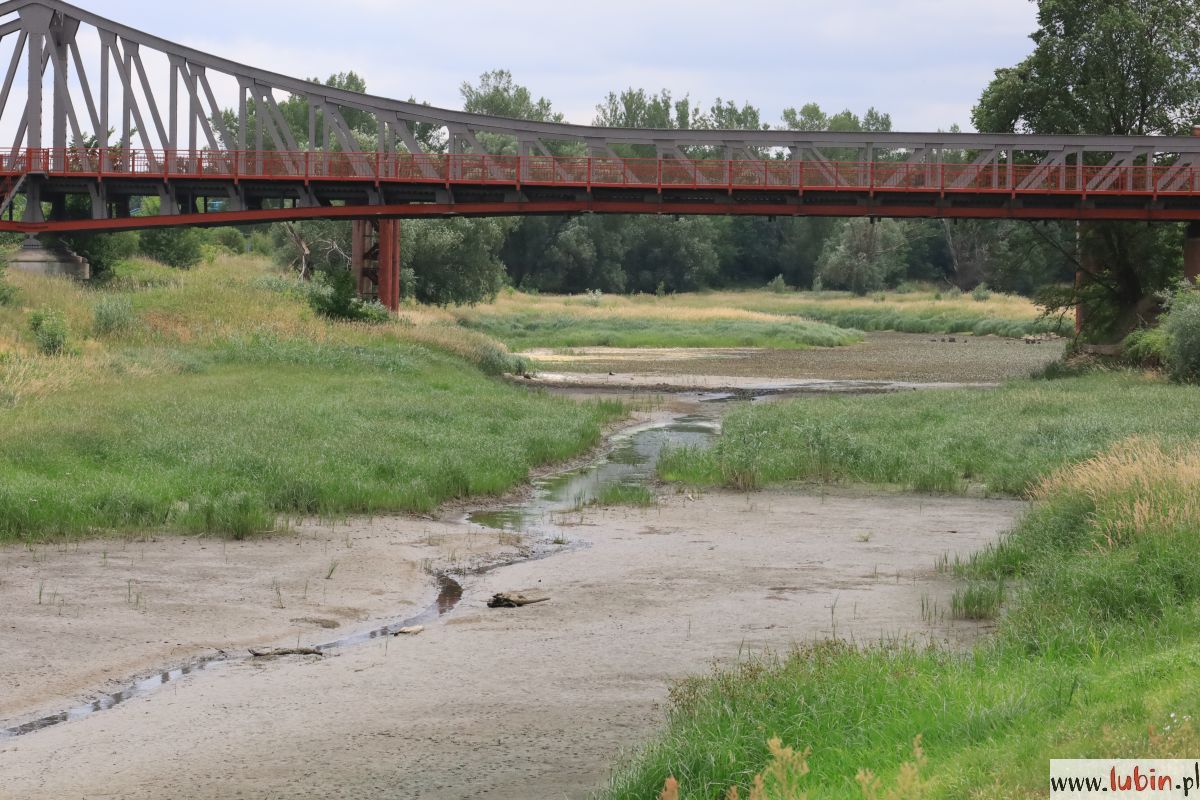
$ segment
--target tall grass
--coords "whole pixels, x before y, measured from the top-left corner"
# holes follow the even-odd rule
[[[861,340],[860,331],[888,330],[919,333],[967,333],[1016,337],[1045,332],[1067,333],[1067,325],[1059,320],[1042,318],[1041,309],[1023,297],[993,294],[980,301],[968,295],[943,295],[934,291],[887,293],[873,299],[833,292],[781,293],[765,291],[715,292],[659,297],[643,295],[629,297],[591,294],[579,296],[502,295],[495,303],[455,312],[462,324],[489,333],[513,348],[603,346],[628,347],[766,347],[791,348],[844,345]]]
[[[867,331],[894,331],[914,333],[963,333],[1017,337],[1046,333],[1069,334],[1071,330],[1070,320],[1043,316],[1043,309],[1024,297],[987,292],[971,294],[925,290],[914,292],[886,292],[881,299],[861,297],[835,292],[796,293],[782,296],[765,293],[747,293],[741,307],[778,314],[792,314],[837,325]]]
[[[698,317],[693,320],[624,317],[600,318],[545,314],[522,314],[509,316],[473,316],[465,324],[498,339],[513,349],[581,347],[596,346],[629,348],[652,347],[696,348],[703,347],[739,348],[744,347],[795,349],[842,346],[862,341],[861,333],[805,320],[781,318],[769,319],[710,318]]]
[[[1034,509],[1001,544],[967,564],[962,571],[977,585],[1001,594],[1014,585],[996,633],[965,655],[900,645],[857,648],[834,642],[806,646],[785,657],[753,659],[682,683],[674,691],[667,730],[659,739],[620,767],[605,798],[652,798],[670,778],[678,782],[680,798],[720,798],[730,786],[750,790],[755,776],[778,760],[767,740],[774,737],[793,749],[811,748],[801,786],[810,798],[863,798],[859,775],[868,768],[899,787],[912,772],[911,740],[920,733],[924,759],[919,789],[902,797],[1035,797],[1044,792],[1049,758],[1187,757],[1200,743],[1194,722],[1200,705],[1193,689],[1200,677],[1200,561],[1194,556],[1200,533],[1200,445],[1168,446],[1156,440],[1134,439],[1054,474],[1038,485]]]
[[[731,413],[724,422],[722,436],[711,449],[674,451],[661,457],[658,470],[665,479],[749,489],[785,481],[845,481],[893,485],[920,491],[963,492],[973,489],[998,494],[1026,495],[1039,479],[1064,465],[1082,460],[1133,434],[1157,434],[1172,442],[1200,436],[1200,393],[1133,373],[1092,375],[1053,381],[1018,381],[991,391],[964,390],[908,393],[858,397],[826,397],[752,406]]]
[[[106,529],[170,529],[247,536],[291,515],[429,511],[448,499],[499,493],[524,480],[532,467],[571,456],[598,443],[603,424],[622,411],[615,403],[580,405],[491,381],[485,375],[513,368],[514,361],[501,344],[456,326],[443,312],[413,309],[382,327],[320,320],[302,300],[267,280],[265,263],[236,257],[183,273],[140,262],[121,266],[111,284],[93,291],[62,280],[14,274],[22,305],[0,309],[0,342],[11,342],[9,355],[0,359],[0,540],[88,533]],[[82,339],[78,355],[40,357],[25,326],[31,308],[50,308]]]

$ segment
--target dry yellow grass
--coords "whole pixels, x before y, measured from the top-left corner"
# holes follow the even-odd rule
[[[1161,531],[1200,530],[1200,445],[1193,444],[1167,449],[1158,440],[1134,437],[1082,463],[1061,469],[1043,482],[1035,495],[1042,500],[1064,495],[1084,495],[1095,506],[1094,519],[1100,523],[1107,546],[1112,547],[1144,535]]]
[[[1041,308],[1025,297],[988,293],[976,296],[931,291],[881,294],[866,298],[839,292],[778,292],[758,290],[709,292],[666,296],[643,295],[629,296],[592,294],[569,296],[530,295],[509,291],[493,303],[455,311],[461,323],[480,329],[516,348],[565,348],[598,345],[616,347],[750,347],[791,348],[840,346],[861,341],[861,331],[897,331],[913,333],[966,333],[1015,337],[1066,330],[1064,320],[1043,318]]]
[[[812,754],[811,749],[801,751],[785,746],[779,738],[773,738],[767,742],[770,760],[766,768],[754,777],[751,784],[748,800],[806,800],[809,796],[803,786],[810,771],[808,760]],[[860,769],[855,779],[864,800],[921,800],[927,796],[929,783],[920,772],[928,763],[921,744],[922,736],[917,736],[913,743],[913,759],[901,765],[894,781],[888,786],[870,769]],[[658,800],[680,800],[682,787],[672,776],[666,781]],[[740,790],[735,786],[728,790],[725,800],[740,800]]]
[[[567,314],[584,318],[633,318],[691,322],[715,319],[736,319],[775,322],[793,320],[807,309],[817,306],[838,312],[875,312],[888,309],[924,316],[937,314],[976,315],[1015,321],[1033,321],[1042,313],[1042,308],[1029,299],[1021,296],[995,293],[985,302],[976,301],[970,294],[947,294],[938,298],[935,292],[885,293],[882,300],[838,292],[805,292],[777,293],[764,290],[722,291],[659,296],[649,295],[575,295],[571,296],[504,293],[492,304],[458,310],[459,316],[469,319],[480,315],[545,314]]]
[[[611,295],[591,296],[531,295],[520,293],[504,293],[491,304],[457,310],[458,317],[472,319],[481,316],[507,316],[520,314],[563,315],[586,319],[646,319],[679,322],[702,322],[719,319],[780,323],[795,322],[795,317],[776,313],[754,310],[739,304],[738,298],[751,298],[758,294],[770,298],[769,293],[722,293],[657,296],[649,295]]]
[[[288,278],[279,274],[265,258],[230,256],[182,272],[138,259],[128,266],[134,275],[119,278],[104,286],[90,286],[65,279],[8,271],[4,279],[18,290],[16,303],[0,309],[0,404],[9,405],[57,392],[83,381],[108,381],[178,370],[178,364],[162,352],[173,346],[212,346],[251,336],[336,344],[358,344],[383,341],[418,344],[458,355],[481,365],[503,357],[505,348],[485,335],[458,327],[452,314],[440,309],[410,307],[387,324],[335,323],[321,317],[286,292]],[[63,314],[70,329],[73,355],[65,357],[39,355],[29,329],[30,311],[51,308]],[[93,329],[97,302],[115,295],[129,297],[135,316],[134,324],[119,333],[98,336]],[[132,348],[140,350],[137,360],[121,357]]]
[[[1042,312],[1042,308],[1029,299],[1018,295],[994,293],[984,302],[977,301],[969,294],[945,294],[938,299],[935,292],[886,293],[882,301],[871,296],[861,297],[845,293],[829,292],[781,294],[763,291],[715,293],[712,297],[714,302],[742,305],[776,313],[784,313],[815,303],[840,311],[871,311],[887,305],[898,310],[921,315],[945,313],[958,314],[984,313],[991,317],[1014,320],[1035,320]]]

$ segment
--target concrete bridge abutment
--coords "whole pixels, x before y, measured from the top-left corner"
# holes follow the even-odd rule
[[[83,281],[90,280],[91,270],[88,260],[76,254],[65,245],[59,242],[47,243],[30,234],[15,253],[9,257],[7,264],[10,269],[31,273],[51,276],[68,277]]]

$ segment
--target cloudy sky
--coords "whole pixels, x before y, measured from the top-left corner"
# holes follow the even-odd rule
[[[371,93],[459,108],[459,85],[488,69],[505,68],[574,122],[591,123],[595,106],[608,92],[630,86],[689,95],[707,106],[715,96],[759,105],[766,121],[777,122],[782,109],[816,100],[827,112],[849,108],[859,113],[872,105],[891,113],[897,130],[933,130],[957,123],[970,129],[970,110],[996,67],[1014,64],[1030,51],[1035,9],[1029,0],[825,0],[821,1],[610,0],[600,3],[537,0],[503,3],[382,0],[208,0],[201,4],[152,0],[74,0],[94,12],[172,40],[253,65],[305,77],[352,69],[365,76]]]

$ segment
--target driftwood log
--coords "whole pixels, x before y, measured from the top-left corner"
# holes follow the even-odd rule
[[[551,599],[546,596],[533,596],[520,593],[499,593],[494,595],[488,603],[488,608],[518,608],[538,603],[546,602]]]
[[[408,636],[414,636],[423,633],[425,629],[423,625],[416,625],[418,626],[404,627],[393,633],[393,637]]]
[[[324,654],[321,650],[314,648],[283,648],[279,649],[261,650],[250,649],[249,652],[253,658],[272,658],[298,655],[307,656],[323,656]]]

